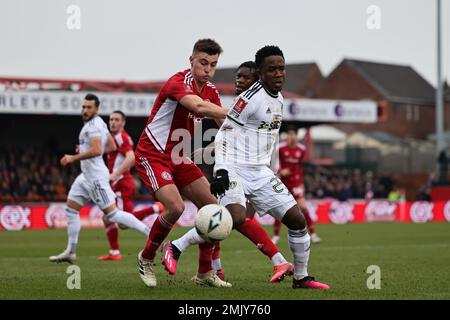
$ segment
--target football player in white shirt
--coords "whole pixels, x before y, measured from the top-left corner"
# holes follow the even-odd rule
[[[305,218],[292,195],[280,180],[270,168],[271,158],[278,135],[282,120],[283,98],[280,92],[286,76],[284,56],[281,50],[275,46],[265,46],[256,53],[255,62],[261,79],[250,88],[241,94],[230,110],[215,139],[215,157],[214,180],[211,184],[211,193],[220,197],[219,203],[229,210],[233,218],[235,228],[242,224],[245,219],[247,198],[251,201],[257,213],[261,215],[269,214],[287,226],[289,245],[294,257],[294,271],[293,288],[330,289],[328,285],[317,281],[312,277],[308,275],[307,267],[310,251],[310,237],[307,231]]]
[[[76,248],[81,227],[79,212],[82,206],[91,200],[102,209],[109,221],[124,225],[137,230],[147,235],[149,234],[149,228],[132,214],[117,209],[115,202],[115,195],[111,188],[109,181],[109,172],[104,161],[102,156],[104,152],[110,152],[115,150],[116,146],[112,137],[109,132],[106,124],[98,114],[100,102],[97,96],[93,94],[87,94],[83,100],[82,109],[82,118],[84,125],[79,136],[79,146],[75,155],[64,155],[59,162],[64,166],[80,161],[81,170],[81,174],[77,177],[72,185],[67,198],[65,213],[67,218],[68,232],[68,243],[67,247],[61,254],[49,257],[51,262],[66,262],[73,263],[76,259]]]

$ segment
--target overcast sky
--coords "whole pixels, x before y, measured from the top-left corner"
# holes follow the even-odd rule
[[[225,50],[219,61],[219,67],[235,66],[244,61],[253,59],[257,49],[267,44],[277,44],[284,52],[287,63],[306,62],[317,62],[325,76],[345,57],[406,65],[410,65],[434,85],[436,81],[436,0],[293,0],[209,0],[125,0],[121,1],[101,0],[1,0],[0,5],[0,76],[13,76],[140,81],[145,80],[165,80],[174,73],[187,67],[193,44],[199,38],[210,37],[216,39]],[[450,79],[450,1],[443,0],[443,76]],[[71,3],[81,9],[81,30],[69,30],[66,25],[69,14],[65,12]],[[381,30],[369,30],[366,25],[369,15],[366,11],[370,5],[377,5],[381,11]]]

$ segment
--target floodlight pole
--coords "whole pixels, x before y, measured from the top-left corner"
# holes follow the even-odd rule
[[[441,0],[437,0],[437,78],[436,101],[436,155],[438,156],[440,152],[446,148],[444,138],[444,125],[443,102],[443,89],[441,71],[441,15]]]

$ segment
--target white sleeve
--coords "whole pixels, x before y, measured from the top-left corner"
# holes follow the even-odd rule
[[[89,123],[86,129],[86,136],[90,139],[96,137],[101,137],[102,135],[102,131],[95,123],[91,123],[90,125]]]

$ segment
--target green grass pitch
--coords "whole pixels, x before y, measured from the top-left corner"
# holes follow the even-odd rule
[[[198,248],[193,246],[181,256],[176,276],[169,276],[160,264],[160,252],[158,252],[156,269],[158,282],[157,288],[147,288],[139,278],[136,262],[136,254],[144,245],[145,237],[132,230],[120,231],[120,241],[123,258],[120,262],[100,262],[95,259],[107,251],[107,243],[103,229],[82,229],[79,242],[77,264],[81,269],[81,290],[69,290],[66,285],[69,274],[65,272],[69,264],[53,264],[48,261],[48,256],[61,252],[66,244],[66,230],[25,231],[21,232],[0,232],[0,299],[202,299],[267,299],[271,300],[310,299],[450,299],[450,223],[411,224],[385,223],[338,225],[318,225],[317,229],[324,242],[312,246],[309,267],[310,274],[332,286],[329,292],[309,290],[292,290],[290,277],[278,285],[267,282],[272,273],[272,266],[269,260],[258,251],[252,243],[236,231],[222,243],[222,262],[227,280],[233,284],[232,289],[198,287],[189,280],[196,273]],[[381,271],[381,289],[368,289],[366,284],[369,276],[366,269],[371,265],[378,265]],[[287,243],[285,227],[279,246],[283,254],[291,261],[291,256]],[[169,234],[169,239],[174,239],[188,229],[176,228]]]

